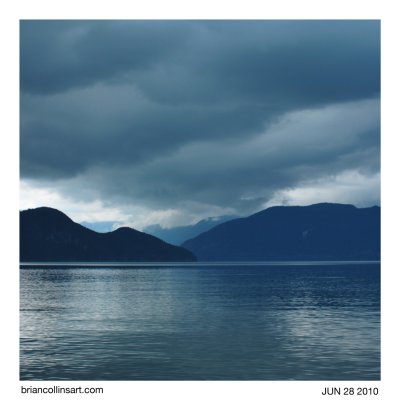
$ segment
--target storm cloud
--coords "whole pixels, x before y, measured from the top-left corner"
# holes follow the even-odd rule
[[[269,204],[323,201],[319,193],[326,193],[326,201],[353,202],[360,206],[379,203],[380,143],[380,26],[379,21],[126,21],[25,21],[20,24],[21,105],[20,122],[21,179],[27,196],[35,188],[56,194],[68,204],[96,204],[119,215],[119,222],[141,227],[158,222],[167,225],[193,222],[203,217],[234,213],[242,215],[257,211]],[[36,206],[41,199],[21,199],[22,204]]]

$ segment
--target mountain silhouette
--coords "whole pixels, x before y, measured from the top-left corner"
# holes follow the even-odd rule
[[[190,240],[184,242],[182,246],[193,252],[200,261],[245,261],[344,260],[380,260],[380,207],[358,208],[352,205],[322,203],[309,206],[282,206],[272,207],[245,218],[236,219],[220,224]]]
[[[237,218],[237,216],[223,216],[219,217],[212,217],[201,220],[197,223],[193,225],[178,226],[171,228],[163,228],[159,225],[151,225],[145,228],[144,232],[155,236],[169,243],[176,245],[180,245],[187,240],[195,237],[204,232],[209,230],[215,226],[232,219]]]
[[[186,249],[168,244],[155,237],[130,228],[120,228],[112,232],[104,233],[95,232],[76,223],[63,213],[53,208],[41,207],[20,212],[20,261],[110,261],[195,261],[196,259],[192,253]]]

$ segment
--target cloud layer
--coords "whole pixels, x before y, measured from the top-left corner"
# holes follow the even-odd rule
[[[284,198],[281,193],[291,193],[290,201],[295,202],[301,188],[314,188],[307,196],[310,200],[317,199],[318,187],[330,186],[326,200],[345,201],[368,205],[379,199],[380,139],[380,27],[378,21],[21,21],[21,179],[31,192],[35,188],[55,192],[68,203],[101,204],[101,209],[119,210],[120,221],[141,227],[154,222],[170,225],[193,222],[202,217],[230,213],[247,214]],[[340,179],[343,175],[354,182],[344,190]],[[357,189],[363,181],[369,190]]]

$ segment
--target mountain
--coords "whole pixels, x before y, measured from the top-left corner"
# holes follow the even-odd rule
[[[272,207],[245,218],[235,219],[221,224],[184,243],[183,246],[194,253],[200,261],[241,261],[338,260],[380,260],[380,207],[358,208],[352,205],[322,203],[309,206],[284,206]]]
[[[233,216],[223,216],[221,217],[212,217],[204,219],[193,225],[182,226],[178,226],[173,228],[163,228],[159,225],[152,225],[145,228],[144,231],[149,234],[153,235],[169,243],[176,245],[180,245],[187,240],[195,237],[219,224],[237,217]]]
[[[111,232],[114,228],[113,229],[114,223],[115,225],[117,221],[94,222],[91,222],[83,221],[79,224],[87,228],[96,232],[102,233]]]
[[[60,211],[51,208],[41,207],[20,212],[20,261],[159,261],[196,261],[192,253],[186,249],[168,244],[157,238],[130,228],[120,228],[112,232],[104,233],[95,232],[76,223]]]

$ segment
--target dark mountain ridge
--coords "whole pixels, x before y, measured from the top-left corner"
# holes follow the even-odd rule
[[[100,233],[93,231],[74,222],[65,214],[55,209],[47,207],[41,207],[20,212],[20,261],[111,261],[195,261],[196,259],[191,252],[183,248],[171,245],[151,235],[143,233],[131,228],[120,228],[112,232]]]
[[[324,260],[380,260],[380,207],[358,208],[352,205],[324,203],[307,206],[282,206],[272,207],[245,218],[235,219],[221,224],[183,243],[183,246],[193,252],[200,261],[257,261]]]

